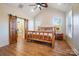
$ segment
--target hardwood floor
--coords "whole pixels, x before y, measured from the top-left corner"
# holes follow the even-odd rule
[[[72,51],[70,47],[69,47],[65,41],[57,40],[56,39],[55,48],[53,49],[51,48],[51,44],[34,41],[30,42],[27,42],[21,39],[18,39],[18,43],[13,44],[6,46],[0,48],[0,56],[75,56],[74,52]]]

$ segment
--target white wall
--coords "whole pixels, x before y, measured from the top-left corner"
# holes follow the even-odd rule
[[[0,7],[0,47],[8,44],[8,29],[9,31],[8,26],[8,18],[4,13],[3,9]]]
[[[23,12],[21,12],[23,11],[18,8],[10,7],[3,4],[0,4],[0,47],[3,46],[7,45],[8,43],[9,45],[9,21],[8,14],[11,14],[21,17],[32,20],[32,18],[28,18],[27,16],[28,15]]]
[[[75,5],[74,7],[73,5],[73,39],[72,39],[74,46],[78,53],[79,56],[79,5]]]
[[[79,5],[74,4],[72,7],[72,22],[73,20],[72,25],[72,38],[69,37],[67,33],[66,38],[66,39],[69,44],[73,50],[78,56],[79,54]]]
[[[58,17],[62,18],[62,24],[63,22],[62,26],[62,30],[65,34],[65,13],[55,9],[49,8],[44,10],[43,10],[36,16],[35,16],[34,20],[35,18],[35,29],[37,29],[39,25],[40,26],[45,26],[43,27],[48,26],[53,26],[51,22],[51,20],[52,20],[54,16],[58,16]]]

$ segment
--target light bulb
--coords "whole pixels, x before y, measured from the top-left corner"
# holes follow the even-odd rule
[[[40,6],[41,5],[38,5],[38,9]]]

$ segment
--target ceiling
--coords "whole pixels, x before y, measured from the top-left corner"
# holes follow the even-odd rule
[[[70,3],[48,3],[48,7],[55,8],[59,10],[64,11],[64,12],[74,4]],[[23,5],[23,9],[27,10],[26,9],[28,10],[35,7],[31,6],[30,7],[27,5],[33,5],[35,3],[21,3]],[[9,3],[5,4],[8,6],[17,7],[19,8],[19,5],[20,3],[14,3],[10,4],[12,3],[7,4]]]
[[[22,8],[18,6],[20,5],[20,3],[4,3],[4,4],[0,4],[0,5],[6,6],[6,9],[7,7],[12,9],[16,9],[17,10],[19,9],[20,11],[23,12],[24,14],[26,14],[27,17],[34,17],[35,15],[38,14],[40,11],[39,9],[34,10],[34,12],[32,12],[32,9],[34,9],[34,6],[27,6],[33,3],[21,3],[23,5]],[[34,4],[34,3],[33,4]]]
[[[55,8],[61,11],[65,12],[72,7],[73,4],[69,3],[50,3],[48,4],[50,8]]]
[[[6,3],[3,5],[10,7],[14,7],[19,9],[25,13],[29,16],[32,17],[39,13],[40,11],[38,7],[36,10],[35,9],[33,13],[32,9],[36,8],[33,6],[29,6],[27,5],[33,4],[35,3],[22,3],[23,6],[21,7],[19,7],[20,3]],[[48,8],[54,8],[63,12],[66,12],[70,7],[71,9],[72,4],[64,3],[61,4],[57,3],[48,3]]]

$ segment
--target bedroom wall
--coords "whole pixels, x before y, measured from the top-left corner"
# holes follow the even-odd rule
[[[76,50],[77,55],[79,55],[79,3],[78,5],[74,5],[73,8],[73,39],[72,39],[74,46]]]
[[[5,16],[7,15],[5,15],[3,10],[0,5],[0,47],[8,44],[8,19],[5,18],[9,18]]]
[[[4,46],[8,44],[9,44],[9,23],[8,14],[11,14],[21,17],[28,19],[26,18],[30,19],[27,17],[25,13],[20,10],[20,9],[7,6],[3,5],[5,4],[0,4],[0,47]],[[33,19],[31,18],[30,18],[31,21]]]
[[[38,26],[45,26],[43,27],[48,26],[53,26],[51,22],[51,21],[55,15],[56,16],[63,18],[62,19],[62,32],[65,33],[65,13],[59,10],[51,8],[47,8],[49,9],[45,9],[41,11],[38,15],[36,15],[34,19],[35,19],[35,30],[37,30]]]
[[[73,22],[72,27],[72,38],[69,37],[67,33],[66,37],[66,40],[69,44],[73,50],[78,56],[79,54],[79,5],[75,4],[74,4],[72,8],[72,22],[73,20],[72,24]]]

